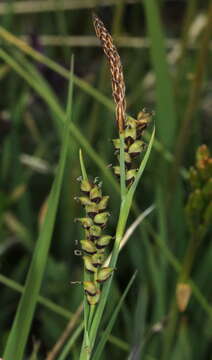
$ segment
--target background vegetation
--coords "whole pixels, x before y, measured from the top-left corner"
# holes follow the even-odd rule
[[[144,107],[155,111],[156,138],[153,150],[136,194],[136,211],[132,212],[128,225],[150,205],[155,204],[155,208],[136,230],[121,253],[102,327],[103,331],[135,270],[138,274],[120,312],[101,359],[131,359],[193,360],[210,359],[212,334],[211,277],[212,244],[210,240],[210,190],[204,200],[204,204],[200,206],[198,201],[189,208],[188,200],[192,191],[188,169],[196,163],[196,151],[201,144],[209,144],[211,129],[211,80],[211,25],[212,7],[210,1],[120,0],[116,1],[66,0],[9,1],[0,3],[1,28],[0,73],[1,86],[0,109],[1,170],[0,189],[0,283],[1,288],[0,307],[0,355],[4,352],[30,265],[33,255],[35,274],[27,289],[30,302],[23,304],[29,324],[16,330],[16,340],[22,339],[21,334],[27,334],[31,316],[33,320],[27,343],[24,359],[78,359],[81,345],[81,304],[83,292],[80,286],[70,285],[70,281],[80,280],[82,276],[82,262],[74,253],[76,241],[82,238],[81,228],[73,220],[82,215],[81,208],[73,199],[79,192],[79,184],[76,180],[80,173],[78,150],[82,147],[88,174],[102,178],[104,192],[110,195],[110,212],[109,231],[114,234],[119,208],[119,194],[116,181],[108,164],[115,162],[111,139],[117,136],[109,73],[103,54],[95,37],[91,19],[91,10],[97,4],[97,11],[112,34],[119,49],[123,64],[127,89],[127,112],[134,117]],[[67,111],[69,124],[63,133],[68,92],[70,60],[74,53],[73,106],[70,102]],[[184,297],[179,284],[185,285],[183,294],[190,295],[189,303],[180,311]],[[47,198],[54,182],[53,188],[45,221]],[[35,291],[39,288],[39,280],[42,284],[38,299]],[[198,231],[204,224],[204,230],[201,237]],[[197,186],[202,191],[205,182]],[[34,317],[32,303],[36,306]],[[5,360],[11,359],[6,353]]]

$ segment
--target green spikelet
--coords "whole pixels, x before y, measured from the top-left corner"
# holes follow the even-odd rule
[[[103,228],[105,227],[107,222],[110,215],[109,212],[104,212],[97,214],[94,218],[94,223],[102,227]]]
[[[85,293],[91,296],[95,296],[97,294],[98,290],[98,289],[95,282],[91,281],[84,281],[83,284],[84,291],[87,292]]]
[[[95,295],[91,295],[87,294],[86,297],[89,305],[95,305],[99,302],[100,296],[101,293],[99,289],[98,289],[96,294]]]
[[[97,179],[92,183],[86,180],[81,180],[80,189],[86,195],[74,198],[84,207],[86,213],[86,217],[77,218],[76,221],[80,222],[85,231],[85,235],[84,239],[80,241],[81,249],[84,254],[83,259],[85,270],[91,273],[89,277],[89,281],[82,282],[88,304],[92,305],[96,305],[99,300],[101,292],[99,283],[105,281],[110,276],[108,268],[101,268],[105,260],[105,249],[109,244],[112,237],[108,235],[103,235],[102,232],[106,225],[110,214],[107,210],[106,212],[109,199],[109,196],[103,196],[100,184],[97,184]],[[100,275],[97,283],[97,271]]]
[[[97,276],[97,280],[100,284],[101,283],[107,280],[112,274],[114,270],[114,268],[108,267],[105,267],[101,268],[98,272]]]
[[[92,218],[97,214],[99,210],[97,204],[92,202],[91,201],[91,205],[87,205],[85,208],[87,215]]]
[[[86,180],[82,180],[81,183],[80,188],[83,193],[88,194],[89,194],[92,188],[92,184],[88,181]]]
[[[93,225],[89,228],[88,235],[91,240],[95,240],[99,238],[100,237],[102,232],[102,228],[100,226],[96,225]]]
[[[112,238],[112,236],[106,235],[101,237],[96,241],[96,246],[99,250],[100,249],[104,248],[108,246]]]
[[[90,200],[97,203],[101,200],[102,196],[102,192],[100,188],[96,185],[93,185],[95,186],[91,189],[90,194]]]
[[[87,254],[91,254],[92,255],[96,253],[97,251],[95,244],[92,241],[88,240],[81,240],[80,242],[82,250],[86,252]]]
[[[99,212],[100,212],[104,211],[107,207],[109,199],[109,196],[103,196],[99,203],[98,203],[97,207]]]
[[[80,222],[83,228],[85,229],[89,229],[93,224],[93,222],[91,218],[87,217],[82,217],[84,218],[78,218],[74,221]]]
[[[92,262],[92,258],[90,256],[86,255],[87,256],[83,256],[83,259],[85,268],[88,272],[95,273],[97,270],[95,266],[94,266]]]
[[[92,264],[95,268],[100,267],[103,263],[105,259],[105,257],[104,253],[101,253],[99,252],[97,253],[93,255],[92,254],[91,260]]]
[[[92,203],[90,199],[88,198],[90,197],[86,197],[87,196],[83,197],[75,197],[74,199],[80,202],[81,205],[84,206],[92,205]]]
[[[145,144],[144,142],[140,140],[136,140],[133,144],[131,144],[128,151],[131,157],[135,157],[139,155],[145,148]]]

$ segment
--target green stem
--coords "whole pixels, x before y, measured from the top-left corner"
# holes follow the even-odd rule
[[[111,267],[115,267],[117,260],[119,252],[120,243],[124,233],[127,220],[130,208],[129,203],[127,203],[125,197],[122,201],[121,205],[119,218],[116,232],[115,241],[113,252],[110,264]],[[111,277],[104,286],[100,302],[95,314],[91,327],[90,332],[91,350],[93,348],[97,334],[97,333],[101,320],[106,303],[110,289],[112,281],[113,276],[111,276]],[[84,360],[86,358],[80,358],[80,360]]]
[[[126,193],[126,186],[125,165],[125,160],[124,143],[124,135],[122,134],[120,134],[120,176],[121,192],[121,196],[122,200],[124,200]]]

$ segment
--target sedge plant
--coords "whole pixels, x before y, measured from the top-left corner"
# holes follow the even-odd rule
[[[151,120],[153,114],[144,109],[139,113],[136,120],[131,117],[126,115],[126,108],[125,85],[121,60],[111,36],[97,15],[93,13],[93,22],[96,34],[101,43],[104,52],[108,61],[111,74],[112,86],[112,92],[116,108],[116,120],[118,131],[118,137],[112,140],[118,162],[112,167],[115,174],[120,180],[120,192],[121,196],[119,213],[115,235],[105,233],[105,229],[109,218],[108,203],[109,197],[102,192],[102,185],[97,178],[90,180],[87,174],[81,150],[80,153],[80,160],[82,176],[79,178],[81,194],[76,198],[85,210],[83,217],[76,219],[84,229],[85,234],[84,238],[80,241],[80,253],[82,256],[84,264],[84,279],[81,283],[84,289],[84,334],[80,357],[80,360],[98,359],[105,342],[100,340],[95,349],[98,332],[108,298],[110,294],[110,289],[114,272],[117,268],[117,262],[120,249],[120,244],[124,234],[129,214],[131,209],[134,196],[137,187],[148,160],[154,140],[155,129],[153,129],[148,146],[144,142],[142,138],[144,132]],[[108,245],[114,241],[109,265],[105,267],[105,261],[108,255]],[[138,160],[139,155],[145,151],[142,161]],[[111,330],[111,326],[108,326],[107,332]],[[114,318],[110,321],[114,322]]]

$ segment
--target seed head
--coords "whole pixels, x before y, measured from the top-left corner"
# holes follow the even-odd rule
[[[113,42],[113,40],[107,29],[105,27],[103,23],[95,13],[93,13],[93,22],[97,37],[98,37],[101,42],[102,47],[105,54],[109,63],[110,70],[112,78],[112,91],[114,99],[116,106],[116,119],[120,134],[124,131],[125,125],[125,113],[126,109],[125,90],[125,85],[122,66],[120,57],[116,48]]]

